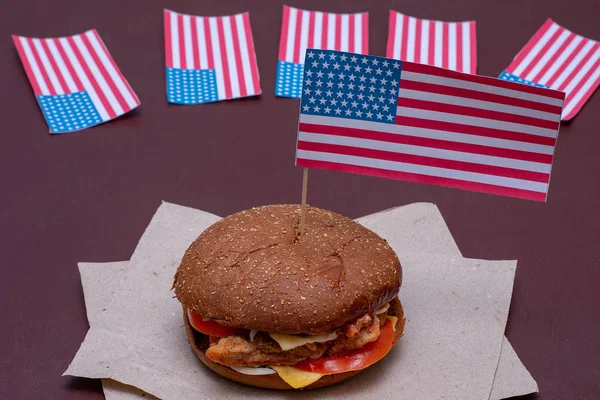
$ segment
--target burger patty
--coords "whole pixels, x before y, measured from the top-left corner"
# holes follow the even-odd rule
[[[340,355],[361,347],[370,342],[376,341],[380,334],[380,328],[386,320],[387,312],[375,315],[370,313],[364,315],[352,323],[336,330],[338,335],[336,339],[323,343],[311,343],[285,351],[282,350],[278,343],[265,332],[258,332],[251,341],[249,337],[231,336],[221,338],[210,336],[210,346],[206,352],[206,356],[213,361],[223,365],[240,367],[247,366],[278,365],[293,365],[304,359],[313,359]]]

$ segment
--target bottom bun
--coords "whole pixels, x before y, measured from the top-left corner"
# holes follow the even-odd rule
[[[196,356],[209,368],[216,373],[228,379],[243,384],[263,388],[283,390],[291,390],[293,388],[280,378],[277,373],[266,375],[249,375],[243,374],[223,365],[216,363],[208,358],[205,353],[209,346],[209,336],[195,331],[190,324],[187,315],[185,308],[184,310],[184,324],[188,336],[188,340]],[[390,307],[387,314],[391,316],[395,316],[399,319],[396,324],[393,345],[397,343],[403,334],[405,321],[402,306],[397,297],[390,302]],[[328,386],[346,380],[362,371],[362,370],[337,374],[325,375],[315,382],[301,389],[313,389]]]

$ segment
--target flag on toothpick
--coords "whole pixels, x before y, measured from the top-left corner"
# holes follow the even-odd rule
[[[164,9],[164,28],[167,84],[167,96],[169,103],[184,104],[198,104],[258,95],[261,94],[261,90],[250,22],[248,13],[217,17],[205,17],[182,14]]]
[[[466,73],[475,74],[477,65],[476,26],[475,21],[457,22],[449,22],[421,19],[409,16],[390,10],[388,41],[386,56],[395,59],[431,65]]]
[[[67,37],[53,38],[33,38],[18,36],[12,37],[33,90],[50,130],[54,134],[81,130],[116,118],[139,106],[140,101],[118,68],[96,30],[91,30],[84,33]]]
[[[576,34],[548,19],[542,27],[538,30],[501,75],[500,79],[541,87],[547,87],[567,93],[561,120],[569,120],[576,115],[600,84],[600,43]]]
[[[460,73],[436,67],[378,57],[309,49],[307,55],[300,112],[296,159],[296,166],[321,168],[438,185],[541,201],[546,200],[564,96],[562,92],[523,85],[492,78]]]
[[[306,49],[310,48],[347,51],[353,53],[368,54],[368,13],[344,14],[326,13],[318,11],[303,10],[288,6],[284,6],[283,12],[276,82],[276,95],[282,97],[301,98],[302,80]]]

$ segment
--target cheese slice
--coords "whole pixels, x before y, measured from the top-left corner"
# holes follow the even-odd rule
[[[307,386],[315,382],[320,379],[323,375],[317,373],[311,372],[302,371],[298,369],[291,366],[269,366],[269,368],[275,369],[282,380],[283,380],[295,389],[299,389]]]
[[[321,343],[333,340],[337,337],[337,333],[333,332],[329,334],[313,335],[291,335],[280,333],[273,332],[275,333],[269,333],[270,337],[274,339],[280,346],[283,351],[285,351],[311,343]]]
[[[396,330],[396,326],[398,319],[397,317],[393,316],[387,316],[387,319],[391,320],[393,330],[395,331]]]

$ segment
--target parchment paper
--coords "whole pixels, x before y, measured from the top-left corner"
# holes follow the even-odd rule
[[[218,217],[181,207],[164,204],[156,215],[141,241],[132,259],[132,263],[120,284],[121,289],[116,291],[117,296],[111,294],[112,300],[117,299],[114,310],[119,310],[119,305],[124,305],[121,309],[122,313],[116,313],[117,317],[111,317],[111,305],[107,305],[97,318],[90,318],[91,329],[79,353],[67,373],[93,377],[114,377],[125,382],[130,383],[168,398],[175,398],[179,392],[185,397],[194,393],[202,398],[211,397],[210,393],[235,397],[240,395],[239,389],[243,391],[245,398],[251,394],[259,396],[273,396],[273,392],[258,391],[228,383],[224,386],[229,390],[222,391],[222,379],[212,375],[204,376],[211,373],[204,370],[195,371],[193,367],[199,367],[198,362],[191,353],[184,336],[176,333],[183,332],[179,305],[176,301],[170,305],[151,304],[141,305],[145,300],[160,299],[155,293],[170,288],[172,275],[181,255],[187,246],[201,231],[197,224],[206,226],[214,222]],[[137,308],[167,308],[171,315],[163,321],[159,321],[134,315],[141,312],[130,312],[131,304],[137,304]],[[181,380],[176,366],[168,358],[173,358],[176,363],[183,360],[195,383],[183,379],[178,390],[172,391],[173,381]],[[151,338],[152,329],[160,328],[160,332],[164,332],[165,324],[177,332],[161,337]],[[132,343],[120,343],[127,340],[127,335],[138,331],[142,338]],[[178,337],[183,344],[175,352],[168,348],[178,342],[173,336]],[[197,381],[198,375],[208,379],[207,387]],[[160,284],[165,280],[159,278],[170,268],[166,285]],[[373,376],[372,372],[367,371],[355,379],[364,380],[363,376]],[[515,262],[504,265],[504,269],[509,271]],[[140,278],[147,280],[148,285],[140,285]],[[312,393],[312,398],[317,393],[325,395],[326,390]],[[455,260],[451,262],[462,266],[462,260]],[[149,349],[151,356],[145,355],[144,348]],[[475,393],[473,387],[469,386],[469,394]],[[488,398],[486,397],[471,397],[467,395],[460,398]],[[409,343],[409,334],[402,343]],[[172,357],[177,351],[181,352],[180,356]],[[88,300],[89,289],[84,287]],[[493,379],[494,365],[489,379]],[[140,371],[144,372],[142,379],[138,376]],[[140,357],[126,353],[136,352]],[[168,378],[172,371],[175,379]],[[107,388],[115,382],[111,381],[107,383]],[[398,242],[388,237],[392,244]],[[110,303],[110,299],[104,297],[104,301]],[[405,303],[405,294],[400,294]],[[121,323],[114,324],[115,320],[120,320]],[[469,379],[468,384],[473,385],[473,381]],[[425,256],[429,258],[439,258],[435,256]],[[429,205],[416,205],[424,208]],[[165,357],[157,355],[164,352]],[[406,269],[407,260],[403,260]],[[154,374],[154,379],[147,377]],[[501,305],[509,303],[500,301]],[[407,362],[403,356],[402,363]],[[399,221],[391,221],[397,225]],[[508,281],[512,284],[512,276]],[[467,259],[466,263],[474,262]],[[411,280],[405,280],[405,285]],[[477,371],[483,371],[478,366]],[[410,269],[417,271],[416,267]],[[342,387],[349,386],[345,383]],[[420,398],[414,396],[408,398]],[[215,393],[210,391],[216,389]],[[444,384],[440,386],[448,387]]]

